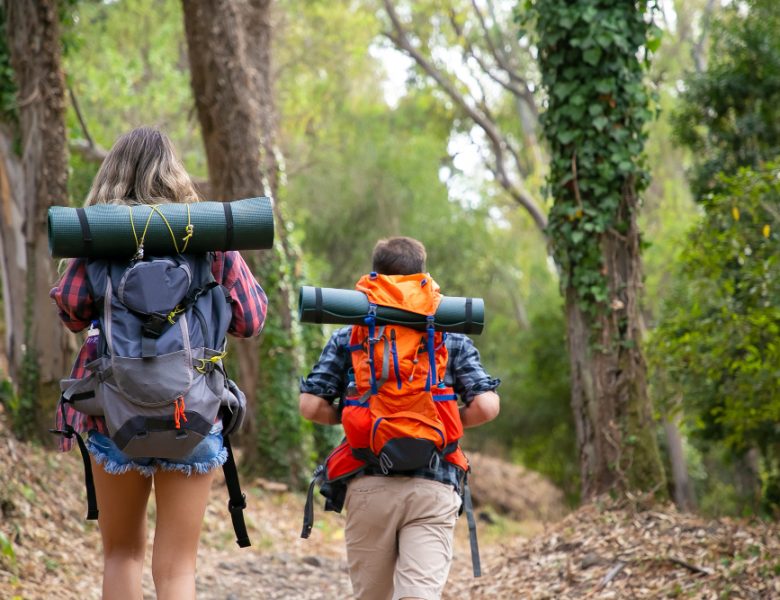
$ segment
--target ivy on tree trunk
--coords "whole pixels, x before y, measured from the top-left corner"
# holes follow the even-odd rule
[[[548,188],[554,200],[547,227],[556,261],[560,267],[566,306],[572,379],[572,405],[577,430],[583,498],[591,498],[602,493],[641,490],[665,494],[665,476],[661,463],[646,382],[646,365],[641,348],[643,325],[638,301],[641,287],[640,234],[636,222],[640,194],[648,182],[643,155],[645,136],[643,126],[653,116],[648,107],[651,98],[643,81],[647,56],[658,44],[657,30],[648,16],[652,3],[603,0],[576,2],[569,0],[527,1],[519,20],[535,28],[542,81],[549,100],[541,121],[551,152]]]

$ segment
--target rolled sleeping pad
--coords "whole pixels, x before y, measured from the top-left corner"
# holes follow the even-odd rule
[[[53,206],[48,210],[48,235],[50,252],[53,257],[127,258],[135,254],[137,249],[136,238],[140,240],[146,227],[143,252],[147,255],[165,255],[179,252],[198,253],[219,250],[269,249],[273,246],[274,224],[271,200],[267,196],[226,202],[169,203],[156,205],[156,209],[148,205],[101,204],[80,208]],[[185,245],[188,224],[192,224],[192,235]]]
[[[368,298],[362,291],[302,286],[299,295],[299,318],[301,322],[336,324],[363,324],[369,308]],[[443,296],[434,317],[434,322],[437,330],[462,333],[480,334],[484,326],[484,301],[480,298],[471,298]],[[427,325],[425,316],[393,308],[378,306],[376,310],[376,323],[381,324],[397,324],[421,330],[425,329]]]

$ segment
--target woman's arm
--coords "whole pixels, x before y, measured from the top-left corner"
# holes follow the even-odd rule
[[[222,254],[222,264],[214,264],[215,277],[229,292],[231,300],[232,319],[228,332],[236,336],[248,338],[259,334],[262,330],[267,312],[267,296],[252,274],[240,253],[236,251],[229,251]]]
[[[86,260],[79,258],[70,260],[64,273],[55,287],[51,289],[50,296],[55,302],[58,308],[59,317],[68,329],[75,332],[85,329],[97,315],[96,308],[87,283]]]

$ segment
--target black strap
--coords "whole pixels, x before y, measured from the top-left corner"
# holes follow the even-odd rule
[[[469,533],[472,563],[474,577],[481,577],[481,566],[477,539],[476,522],[474,518],[471,494],[467,479],[463,483],[463,496],[464,508],[467,518]]]
[[[320,324],[323,322],[322,299],[322,289],[319,287],[315,287],[315,298],[314,321],[315,323]]]
[[[80,207],[75,209],[80,223],[82,234],[83,240],[85,244],[91,244],[92,242],[91,232],[88,220],[86,214],[85,209]]]
[[[238,546],[242,548],[251,546],[244,519],[243,511],[246,507],[246,499],[241,490],[238,478],[238,473],[231,446],[228,435],[223,435],[224,446],[227,451],[227,460],[223,465],[223,470],[225,481],[229,496],[228,507],[236,537]]]
[[[465,301],[465,314],[464,333],[469,334],[472,330],[472,326],[473,298],[468,297]]]
[[[313,477],[308,489],[304,510],[303,526],[300,538],[307,539],[310,535],[313,526],[314,518],[314,502],[313,497],[314,487],[317,481],[317,476]]]
[[[85,476],[85,484],[87,496],[88,510],[86,520],[98,520],[98,511],[95,488],[91,463],[86,445],[81,435],[75,435],[81,453],[84,466]]]
[[[91,463],[86,445],[81,436],[73,428],[69,423],[65,422],[62,430],[50,429],[49,432],[61,435],[67,438],[75,438],[78,444],[84,466],[85,484],[88,508],[86,520],[98,520],[98,512],[94,482]],[[62,411],[64,420],[64,407],[61,400]]]
[[[88,509],[86,519],[89,520],[98,520],[98,510],[92,468],[88,450],[84,441],[79,433],[68,422],[66,418],[65,403],[73,401],[60,397],[59,408],[61,412],[63,425],[63,430],[50,429],[49,432],[61,435],[69,439],[76,438],[82,458],[84,470]]]
[[[232,249],[234,228],[234,223],[231,204],[228,202],[223,202],[223,207],[225,216],[226,236],[225,246],[224,250],[228,250]]]

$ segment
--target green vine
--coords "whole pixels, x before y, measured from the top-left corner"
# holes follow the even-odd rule
[[[300,325],[295,318],[289,323],[285,323],[284,315],[295,314],[294,292],[297,288],[294,267],[286,257],[278,240],[273,249],[264,255],[254,271],[269,297],[268,315],[260,343],[260,369],[255,408],[256,433],[253,442],[256,446],[256,468],[265,476],[273,479],[289,481],[293,485],[301,484],[310,474],[311,437],[310,426],[302,421],[298,411],[298,385],[297,376],[303,367]]]
[[[543,87],[547,90],[547,106],[542,118],[542,125],[549,143],[551,156],[547,190],[555,201],[550,213],[548,229],[557,262],[561,269],[563,286],[574,288],[580,308],[593,318],[609,311],[609,293],[601,243],[605,234],[625,235],[629,229],[638,194],[648,185],[648,175],[644,162],[645,123],[654,116],[649,108],[651,98],[643,82],[648,53],[656,49],[660,43],[659,30],[646,15],[655,9],[655,1],[625,2],[602,0],[575,3],[570,0],[527,0],[524,13],[517,15],[520,26],[533,28],[537,42]]]
[[[10,59],[10,51],[8,47],[6,25],[7,25],[4,5],[0,5],[0,121],[7,123],[17,124],[18,120],[17,102],[16,97],[17,89],[14,77],[14,73]]]

